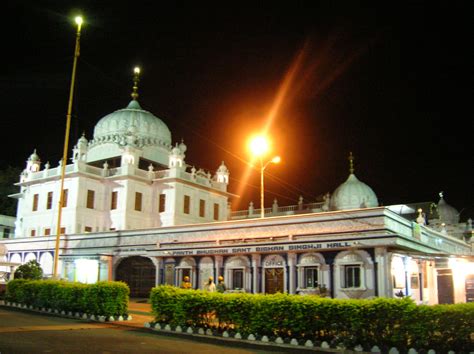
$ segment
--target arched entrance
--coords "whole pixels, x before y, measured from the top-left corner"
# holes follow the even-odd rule
[[[151,288],[155,286],[156,268],[152,261],[146,257],[136,256],[129,257],[121,261],[116,270],[116,280],[123,281],[130,287],[130,297],[148,297],[150,292]]]
[[[263,291],[268,294],[271,294],[279,292],[282,293],[287,290],[285,285],[286,281],[286,262],[284,258],[280,255],[270,255],[266,256],[263,262],[263,283],[264,287]]]

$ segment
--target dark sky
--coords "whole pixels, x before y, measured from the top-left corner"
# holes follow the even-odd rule
[[[126,106],[130,100],[132,68],[136,65],[142,66],[139,103],[168,124],[175,142],[183,138],[188,147],[187,163],[214,171],[223,159],[231,171],[231,192],[236,192],[242,180],[248,155],[244,140],[263,127],[289,72],[294,73],[270,128],[274,152],[282,156],[282,164],[266,169],[266,206],[277,196],[280,205],[295,205],[301,193],[308,203],[333,190],[348,177],[348,152],[355,154],[355,172],[359,179],[372,187],[383,205],[438,200],[438,193],[443,190],[446,201],[461,211],[461,219],[474,216],[472,169],[472,55],[472,18],[468,0],[437,5],[430,1],[395,3],[399,7],[374,7],[339,1],[310,2],[311,7],[295,1],[277,9],[273,3],[256,7],[246,7],[236,2],[223,2],[213,6],[192,6],[175,2],[65,1],[8,1],[3,9],[3,58],[6,64],[1,71],[0,83],[3,111],[2,123],[5,147],[7,135],[15,137],[16,142],[0,165],[22,166],[35,147],[43,161],[56,166],[62,153],[75,33],[72,18],[79,8],[87,20],[82,32],[71,136],[73,145],[83,131],[90,140],[96,122],[108,113]],[[259,173],[253,172],[234,208],[245,209],[251,199],[258,207]]]

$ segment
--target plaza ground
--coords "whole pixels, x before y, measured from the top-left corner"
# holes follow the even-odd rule
[[[150,314],[150,305],[142,301],[130,301],[130,312],[134,320],[121,323],[99,323],[59,317],[4,307],[0,307],[0,353],[4,354],[15,353],[192,353],[227,353],[231,354],[260,353],[297,352],[286,348],[254,347],[243,344],[223,342],[212,338],[192,338],[174,335],[162,335],[144,328],[144,323],[154,319]]]

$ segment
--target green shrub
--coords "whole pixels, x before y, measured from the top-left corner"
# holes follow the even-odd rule
[[[417,305],[409,298],[394,299],[378,298],[371,300],[347,300],[283,294],[266,295],[209,293],[198,290],[181,289],[170,286],[161,286],[151,289],[150,300],[156,321],[173,325],[209,327],[238,331],[245,335],[251,333],[262,335],[300,338],[342,344],[349,348],[359,344],[370,347],[374,345],[381,347],[396,347],[404,352],[410,348],[425,349],[435,348],[440,351],[469,351],[472,345],[470,337],[474,330],[474,303],[450,305]]]
[[[14,274],[14,278],[19,279],[26,279],[37,280],[42,279],[43,275],[43,271],[39,263],[35,260],[32,260],[20,266],[15,270]]]
[[[52,308],[60,311],[88,313],[97,315],[110,316],[118,316],[127,314],[128,310],[129,292],[128,286],[122,282],[100,282],[93,284],[72,283],[72,282],[48,280],[34,280],[14,279],[7,284],[6,299],[8,301],[30,305],[40,308]]]

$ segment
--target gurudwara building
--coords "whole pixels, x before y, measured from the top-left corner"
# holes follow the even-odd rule
[[[95,127],[92,140],[82,136],[74,147],[70,163],[66,166],[59,249],[59,266],[61,277],[73,281],[122,280],[129,284],[132,296],[147,296],[150,289],[157,284],[180,285],[185,276],[189,275],[193,288],[201,288],[209,276],[224,276],[228,290],[256,293],[322,294],[336,298],[358,298],[410,296],[419,303],[454,303],[474,300],[474,264],[471,221],[459,223],[459,213],[440,196],[439,202],[380,206],[373,190],[356,177],[351,159],[348,178],[321,202],[305,204],[302,199],[294,206],[280,207],[276,202],[264,212],[264,219],[251,203],[248,210],[231,212],[229,204],[234,195],[228,192],[229,172],[223,161],[213,173],[188,165],[185,160],[187,146],[182,142],[173,144],[171,133],[164,122],[141,107],[135,94],[129,105],[100,119]],[[17,184],[20,190],[13,197],[19,199],[14,238],[0,240],[0,262],[24,263],[34,259],[40,262],[46,275],[52,273],[55,248],[61,172],[61,166],[54,167],[42,162],[36,150],[29,158]]]

